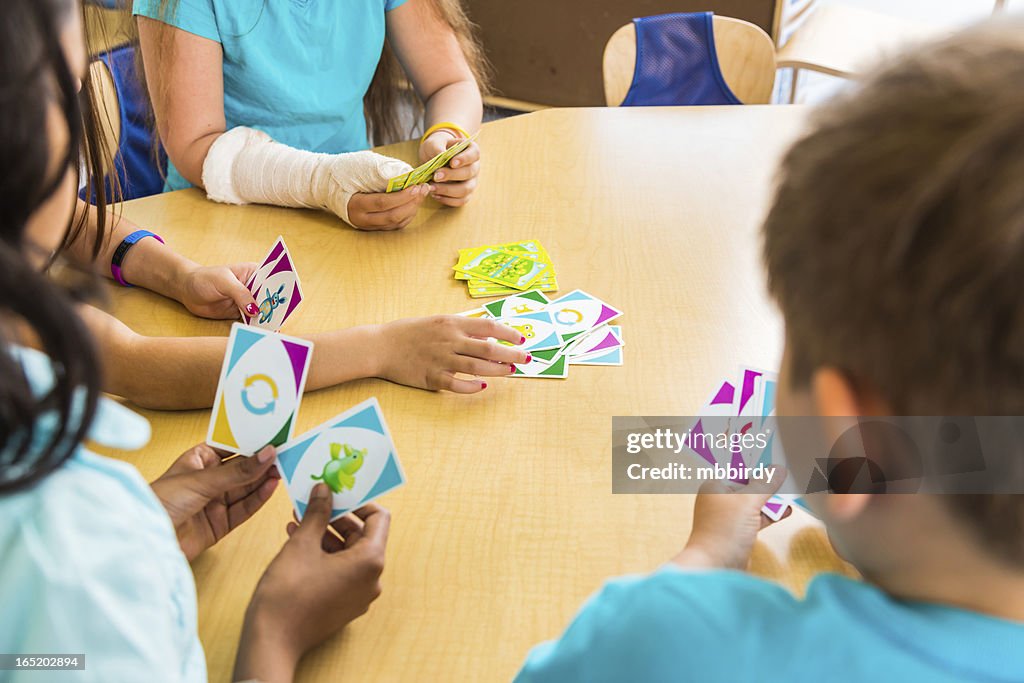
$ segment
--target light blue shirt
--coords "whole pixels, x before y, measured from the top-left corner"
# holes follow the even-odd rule
[[[128,681],[148,683],[206,681],[205,658],[198,638],[195,582],[164,508],[134,467],[79,448],[70,460],[32,487],[0,498],[0,653],[85,654],[85,671],[49,672],[0,672],[3,681],[61,680],[102,683]],[[148,442],[150,433],[148,421],[116,403],[102,398],[89,438],[107,447],[136,449]],[[9,351],[19,358],[36,393],[43,393],[54,383],[49,359],[39,352],[18,348]],[[40,433],[52,428],[52,415],[41,419]]]
[[[735,571],[687,572],[670,565],[652,574],[612,580],[589,599],[560,639],[534,647],[517,677],[516,683],[686,682],[797,681],[1003,682],[1024,681],[1024,625],[941,605],[895,601],[870,584],[827,574],[814,578],[802,600],[775,584]]]
[[[220,43],[223,53],[224,111],[228,130],[241,125],[264,131],[279,142],[308,151],[338,153],[368,149],[368,138],[362,103],[381,56],[385,33],[385,13],[403,4],[407,0],[171,0],[177,7],[168,16],[160,17],[160,0],[134,0],[133,13],[163,21],[187,32]],[[169,163],[167,190],[181,189],[190,186]]]

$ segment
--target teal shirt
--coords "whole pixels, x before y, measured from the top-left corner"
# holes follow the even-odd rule
[[[804,599],[798,599],[777,585],[737,571],[687,572],[671,565],[648,576],[626,577],[608,582],[600,592],[590,598],[559,640],[534,647],[516,678],[516,683],[686,682],[797,681],[990,682],[1024,682],[1024,625],[941,605],[895,601],[870,584],[827,574],[814,578]]]
[[[224,111],[228,130],[241,125],[264,131],[279,142],[308,151],[335,153],[363,150],[369,148],[362,102],[379,62],[385,36],[385,13],[403,4],[406,0],[171,0],[177,6],[167,17],[160,17],[160,0],[134,0],[133,13],[164,21],[187,32],[220,43],[223,53]],[[169,164],[167,190],[182,189],[190,184]]]
[[[0,671],[2,681],[73,681],[86,682],[137,681],[150,683],[206,681],[205,657],[198,637],[195,584],[190,567],[181,551],[172,525],[161,503],[133,466],[91,453],[80,447],[70,460],[31,488],[0,496],[0,653],[85,654],[85,671],[46,672]],[[139,448],[150,439],[149,422],[113,401],[102,399],[89,433],[92,441],[114,448]],[[36,393],[45,392],[54,381],[49,359],[39,352],[18,348],[10,352],[19,358]],[[52,415],[44,417],[37,429],[37,443],[44,443],[52,426]]]

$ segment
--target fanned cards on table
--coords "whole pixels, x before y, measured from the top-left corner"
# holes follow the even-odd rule
[[[622,315],[622,311],[579,289],[553,301],[543,293],[535,290],[520,293],[490,302],[479,308],[460,314],[469,317],[491,318],[516,330],[526,338],[525,342],[517,347],[532,354],[530,363],[516,365],[512,376],[544,378],[567,378],[570,365],[622,365],[624,341],[621,326],[608,324]]]

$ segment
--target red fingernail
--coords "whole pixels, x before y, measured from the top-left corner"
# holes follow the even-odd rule
[[[528,363],[532,362],[532,354],[528,353],[526,357],[526,363]]]
[[[516,368],[515,364],[510,364],[510,374],[513,373],[515,373],[516,369]]]
[[[488,385],[487,384],[486,382],[482,382],[481,385],[481,389],[486,389]]]
[[[525,343],[526,339],[525,336],[521,336],[521,338],[519,344],[521,344]]]
[[[255,304],[251,303],[246,305],[246,312],[251,316],[256,315],[259,311],[258,307]]]

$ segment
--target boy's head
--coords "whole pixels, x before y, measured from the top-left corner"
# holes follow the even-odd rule
[[[785,157],[775,201],[765,224],[765,254],[770,290],[785,316],[786,344],[778,402],[780,415],[1024,415],[1024,21],[987,23],[908,54],[816,113],[811,130]],[[940,503],[944,513],[1003,558],[1024,563],[1024,497],[992,496],[949,496]]]

